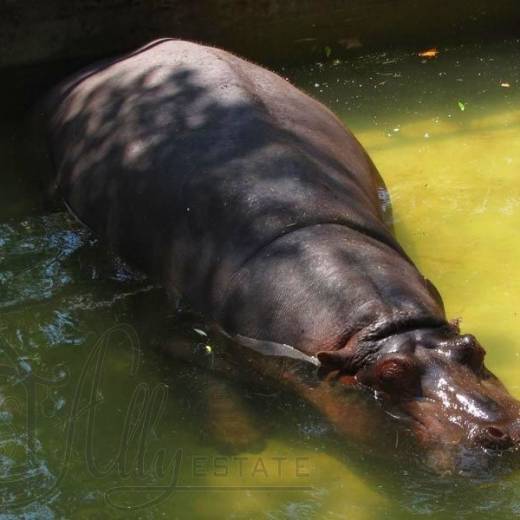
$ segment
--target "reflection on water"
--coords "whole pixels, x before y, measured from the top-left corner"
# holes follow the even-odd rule
[[[197,318],[177,318],[160,289],[130,272],[64,213],[30,216],[40,204],[26,177],[12,152],[10,126],[2,127],[2,164],[7,190],[1,193],[0,226],[0,493],[0,510],[35,518],[127,518],[185,517],[194,518],[402,518],[416,513],[438,518],[458,516],[509,518],[520,511],[520,475],[514,472],[501,479],[473,481],[434,478],[417,463],[405,459],[398,445],[385,454],[338,443],[325,422],[297,400],[269,389],[257,390],[236,382],[233,387],[267,430],[263,446],[240,454],[218,451],[212,441],[207,395],[215,397],[214,382],[207,372],[157,354],[150,345],[172,335],[189,344],[200,343]],[[520,301],[520,244],[516,239],[520,218],[520,87],[519,42],[508,42],[494,46],[471,46],[443,49],[435,60],[421,59],[415,52],[385,53],[351,59],[349,63],[328,62],[282,73],[329,106],[349,125],[370,153],[391,190],[397,236],[425,274],[436,283],[444,297],[449,317],[463,317],[462,328],[476,334],[487,348],[490,368],[520,397],[520,331],[518,313]]]

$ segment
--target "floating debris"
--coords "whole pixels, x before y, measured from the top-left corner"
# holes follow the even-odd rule
[[[462,101],[458,101],[457,103],[459,108],[461,111],[465,111],[465,105]]]
[[[500,86],[504,88],[509,88],[511,87],[510,83],[506,82],[502,82],[501,81]]]
[[[345,38],[339,39],[337,43],[347,49],[353,49],[362,47],[362,43],[359,38],[355,37],[349,37]]]
[[[420,57],[431,59],[435,58],[438,56],[439,52],[437,48],[431,48],[420,52],[419,51],[417,55]]]

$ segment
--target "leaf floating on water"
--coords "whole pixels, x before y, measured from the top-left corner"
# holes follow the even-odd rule
[[[331,47],[327,46],[325,46],[324,49],[325,54],[328,59],[331,55],[332,51]]]
[[[460,110],[463,111],[465,110],[465,106],[463,102],[462,101],[458,101],[458,103],[457,103]]]
[[[439,52],[437,48],[431,48],[426,50],[418,52],[417,56],[430,59],[436,58],[438,56]]]

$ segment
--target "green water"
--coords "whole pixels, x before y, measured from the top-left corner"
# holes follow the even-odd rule
[[[509,518],[520,513],[520,473],[512,471],[498,477],[476,480],[434,477],[422,465],[419,456],[392,445],[385,454],[336,440],[327,423],[296,398],[276,392],[262,392],[235,384],[265,436],[254,450],[231,454],[216,447],[211,433],[214,420],[207,405],[215,384],[207,372],[164,357],[152,347],[169,335],[194,343],[201,339],[192,329],[201,326],[195,317],[179,317],[171,310],[161,290],[130,272],[63,212],[42,213],[39,192],[31,180],[41,166],[24,153],[24,129],[18,121],[1,125],[0,153],[3,184],[0,201],[0,518],[270,518],[370,519],[375,518]],[[436,60],[421,60],[414,49],[360,56],[338,64],[332,55],[326,63],[281,72],[334,110],[357,135],[381,171],[392,196],[397,236],[425,275],[436,283],[445,300],[449,317],[461,317],[463,330],[476,334],[488,350],[488,365],[520,398],[520,266],[520,86],[519,41],[494,45],[441,48]]]

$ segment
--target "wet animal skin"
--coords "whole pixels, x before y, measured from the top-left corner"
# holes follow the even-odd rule
[[[347,433],[357,413],[342,413],[338,395],[325,389],[339,385],[350,391],[368,391],[412,428],[433,466],[443,471],[457,469],[460,460],[486,461],[492,452],[515,448],[520,441],[519,404],[484,366],[484,350],[472,335],[461,335],[457,326],[447,320],[440,296],[431,283],[424,278],[396,240],[382,210],[380,196],[386,191],[376,168],[357,140],[328,109],[272,72],[222,50],[179,40],[164,38],[120,58],[93,65],[56,87],[47,100],[45,114],[50,155],[55,166],[54,186],[73,213],[127,261],[162,283],[173,299],[180,296],[246,351],[251,345],[268,345],[269,354],[283,358],[294,352],[318,367],[319,390],[293,375],[292,387]]]

